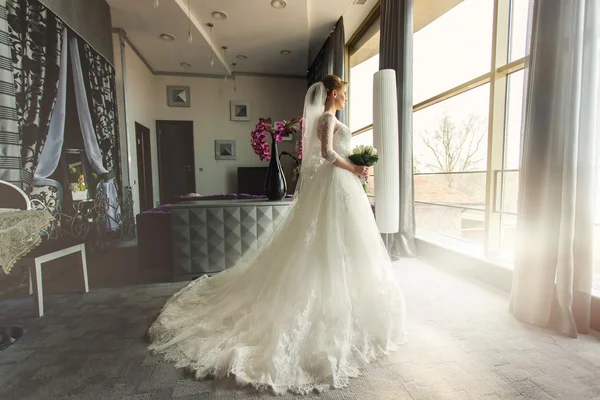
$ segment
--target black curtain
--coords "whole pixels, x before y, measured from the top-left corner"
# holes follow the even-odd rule
[[[8,39],[10,43],[15,90],[16,110],[21,153],[22,185],[25,189],[30,187],[48,132],[49,123],[57,96],[60,67],[60,56],[63,37],[63,22],[36,0],[7,0]]]
[[[110,63],[87,43],[80,39],[78,40],[82,67],[85,80],[87,98],[95,133],[102,153],[104,168],[116,175],[116,180],[120,181],[119,164],[118,121],[118,113],[116,97],[115,70]],[[116,185],[120,188],[120,182]]]
[[[319,52],[309,69],[307,79],[308,83],[308,87],[321,80],[324,76],[332,74],[336,75],[346,81],[345,44],[345,38],[343,17],[340,17],[334,29]],[[347,124],[347,115],[346,110],[336,112],[336,116],[340,122]]]
[[[395,257],[416,255],[415,236],[414,191],[413,166],[413,137],[412,117],[413,109],[413,73],[412,69],[413,47],[413,0],[381,0],[380,53],[380,70],[387,69],[392,69],[396,72],[399,137],[400,171],[400,232],[395,235],[392,253]]]

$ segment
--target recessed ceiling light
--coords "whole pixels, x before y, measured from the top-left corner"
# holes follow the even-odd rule
[[[240,54],[241,55],[237,55],[236,58],[240,60],[246,60],[248,57],[246,55]]]
[[[190,68],[191,66],[192,65],[186,62],[181,62],[180,65],[181,67],[186,68]]]
[[[175,39],[176,38],[172,35],[167,33],[162,33],[161,35],[160,33],[160,38],[166,41],[174,41]]]
[[[225,12],[219,11],[215,11],[211,13],[212,17],[217,20],[224,20],[227,18],[227,14]]]
[[[284,0],[272,0],[271,2],[271,6],[274,8],[278,9],[282,9],[286,7],[287,6],[287,2]]]
[[[283,50],[279,53],[282,55],[286,56],[291,54],[291,51],[289,50]]]

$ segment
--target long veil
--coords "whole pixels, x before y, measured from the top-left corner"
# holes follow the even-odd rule
[[[296,198],[302,190],[303,186],[313,177],[318,167],[322,165],[324,161],[321,155],[320,142],[317,133],[317,125],[319,117],[323,114],[324,110],[327,93],[325,86],[322,82],[317,82],[310,87],[306,93],[303,114],[302,141],[302,160],[299,179],[295,193]]]

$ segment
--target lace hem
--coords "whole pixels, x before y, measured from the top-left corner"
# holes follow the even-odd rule
[[[244,357],[244,352],[232,350],[220,352],[220,360],[206,360],[206,365],[201,361],[196,361],[187,356],[179,349],[175,348],[165,351],[157,350],[161,345],[153,344],[147,347],[155,355],[162,354],[165,361],[175,363],[175,368],[183,368],[192,372],[197,380],[213,379],[221,379],[233,377],[238,387],[251,387],[260,392],[269,392],[276,395],[282,395],[288,392],[298,395],[305,396],[315,392],[320,393],[332,389],[342,389],[349,386],[351,378],[356,378],[362,375],[361,369],[375,360],[398,350],[400,346],[406,344],[406,339],[404,338],[396,343],[389,345],[387,349],[379,347],[366,354],[361,353],[358,349],[353,350],[357,360],[353,362],[348,361],[336,368],[326,357],[321,358],[320,362],[315,365],[315,370],[329,371],[330,373],[321,377],[314,376],[300,383],[281,384],[277,383],[268,375],[262,375],[260,379],[256,379],[251,366],[251,361]],[[302,370],[301,374],[311,376],[309,372]]]
[[[306,306],[295,314],[295,322],[291,328],[277,334],[268,346],[253,346],[238,338],[261,327],[249,325],[244,329],[235,329],[243,318],[228,317],[220,321],[209,315],[199,315],[200,321],[178,320],[180,310],[171,309],[172,305],[186,304],[185,314],[193,312],[187,302],[189,297],[200,298],[198,291],[206,293],[213,288],[207,276],[202,276],[177,292],[165,305],[158,320],[150,327],[149,336],[152,344],[147,347],[155,355],[162,354],[165,361],[175,363],[175,368],[184,368],[193,372],[196,379],[201,380],[209,378],[219,379],[233,377],[237,385],[244,387],[250,386],[259,391],[281,395],[289,392],[300,395],[348,387],[350,379],[361,375],[361,368],[378,358],[388,355],[406,342],[405,335],[383,329],[383,336],[396,337],[393,341],[383,337],[370,337],[368,333],[354,322],[351,329],[344,328],[345,322],[319,311],[314,294],[307,302]],[[342,344],[332,339],[330,343],[314,337],[316,333],[319,338],[327,337],[329,332],[334,332],[346,339]],[[208,308],[210,303],[208,294],[203,301],[196,302],[193,307]],[[398,315],[382,312],[380,318],[392,322]],[[344,336],[338,334],[348,331]]]

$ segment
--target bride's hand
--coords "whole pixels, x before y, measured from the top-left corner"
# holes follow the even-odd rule
[[[367,177],[369,173],[369,167],[365,166],[357,165],[354,166],[354,171],[355,175]]]

